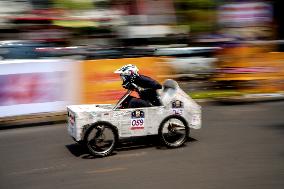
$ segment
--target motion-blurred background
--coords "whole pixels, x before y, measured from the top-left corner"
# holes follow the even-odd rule
[[[0,0],[0,9],[0,119],[15,116],[57,112],[65,111],[65,105],[87,103],[115,103],[124,92],[119,77],[112,72],[124,64],[134,64],[138,66],[142,74],[149,75],[162,82],[167,78],[176,79],[184,90],[195,99],[212,99],[220,101],[248,101],[278,99],[284,98],[284,40],[283,1],[279,0],[177,0]]]

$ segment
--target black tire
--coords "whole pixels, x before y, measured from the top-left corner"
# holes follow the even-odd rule
[[[161,123],[159,127],[158,134],[160,140],[162,144],[169,148],[176,148],[182,146],[186,141],[188,137],[189,133],[189,128],[187,123],[185,119],[182,117],[178,115],[173,115],[166,117]]]
[[[113,151],[115,148],[118,141],[118,133],[116,128],[111,124],[107,122],[99,121],[92,125],[86,132],[84,138],[85,143],[90,153],[94,156],[104,157],[110,155]]]

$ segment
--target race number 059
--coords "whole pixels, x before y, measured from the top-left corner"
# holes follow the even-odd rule
[[[137,127],[145,125],[144,124],[144,120],[142,119],[134,119],[131,121],[131,125],[134,127]]]

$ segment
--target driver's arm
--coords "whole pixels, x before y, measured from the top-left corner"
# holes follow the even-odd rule
[[[134,83],[140,87],[146,89],[151,89],[155,90],[163,88],[162,87],[162,85],[153,79],[149,77],[141,75],[135,80],[135,82]]]

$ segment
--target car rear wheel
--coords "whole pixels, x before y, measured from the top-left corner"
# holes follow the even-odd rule
[[[118,141],[118,136],[117,131],[114,126],[107,122],[97,122],[86,131],[85,138],[84,140],[90,153],[95,156],[105,157],[111,154],[115,148],[116,145]]]
[[[165,118],[160,125],[158,133],[158,135],[162,144],[169,148],[174,148],[182,146],[186,141],[189,133],[189,128],[185,119],[182,117],[178,115],[172,115]]]

